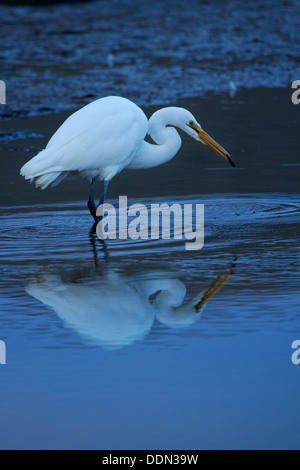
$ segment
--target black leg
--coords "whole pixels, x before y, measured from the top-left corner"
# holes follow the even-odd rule
[[[102,205],[104,203],[108,187],[109,183],[109,181],[104,181],[104,184],[102,193],[100,199],[99,204],[98,206]]]
[[[104,181],[104,184],[101,196],[99,202],[98,208],[103,204],[104,204],[107,191],[109,183],[109,181]],[[102,220],[102,216],[98,217],[97,218],[97,222],[100,222]]]
[[[101,217],[97,217],[96,212],[97,212],[96,205],[94,199],[94,186],[95,178],[94,178],[91,183],[90,196],[89,195],[88,207],[92,216],[93,216],[96,225],[98,224],[101,219]],[[98,207],[104,203],[109,183],[109,181],[104,181],[104,184]]]
[[[98,223],[97,217],[96,214],[96,207],[94,199],[94,186],[95,178],[94,178],[91,183],[90,194],[88,202],[88,207],[92,216],[93,217],[96,224]]]

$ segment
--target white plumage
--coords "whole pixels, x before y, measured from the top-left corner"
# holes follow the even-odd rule
[[[133,103],[126,99],[118,97],[108,97],[95,101],[76,112],[68,118],[53,136],[44,150],[22,167],[21,173],[26,179],[35,180],[37,187],[45,188],[58,179],[62,180],[69,172],[78,171],[91,179],[97,176],[104,180],[109,180],[125,167],[133,157],[147,133],[148,127],[148,121],[142,110]]]

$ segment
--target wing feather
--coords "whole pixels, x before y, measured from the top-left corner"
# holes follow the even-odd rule
[[[120,166],[120,170],[131,160],[147,134],[148,121],[142,110],[129,100],[119,97],[107,97],[91,103],[69,117],[53,136],[47,145],[47,149],[56,148],[62,153],[59,163],[63,171],[79,171],[99,169],[104,169],[108,166]]]

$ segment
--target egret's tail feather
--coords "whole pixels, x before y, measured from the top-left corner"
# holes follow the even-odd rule
[[[43,190],[47,188],[50,184],[55,184],[56,181],[59,177],[60,179],[61,174],[56,172],[52,172],[54,173],[48,173],[44,175],[42,175],[34,179],[37,188],[41,188]]]
[[[41,152],[24,165],[20,170],[20,174],[30,181],[35,181],[36,187],[43,189],[47,188],[50,184],[55,185],[59,184],[68,174],[59,164],[60,159],[62,155],[61,152],[55,149],[51,148],[52,149],[46,149]]]
[[[61,183],[61,181],[63,181],[69,174],[70,173],[66,171],[66,172],[59,173],[61,174],[52,182],[51,186],[54,187]]]

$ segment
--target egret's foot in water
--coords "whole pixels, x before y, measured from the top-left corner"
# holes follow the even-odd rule
[[[96,208],[95,203],[92,203],[89,199],[88,203],[88,207],[92,216],[94,220],[96,225],[97,225],[98,221],[98,219],[96,213]]]
[[[91,183],[90,193],[88,203],[88,207],[91,214],[94,219],[96,225],[98,222],[98,221],[96,213],[97,212],[96,205],[94,199],[94,185],[95,179],[93,179]]]
[[[95,221],[91,228],[90,232],[90,236],[92,236],[97,234],[97,228],[98,224],[102,221],[103,217],[103,216],[98,217],[95,211],[95,218],[93,214],[92,214]]]
[[[95,235],[96,235],[97,231],[96,233],[97,227],[97,223],[94,223],[90,230],[90,233],[89,234],[91,238]]]

